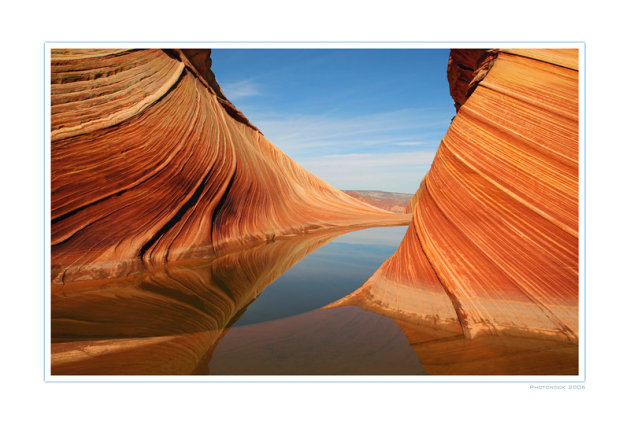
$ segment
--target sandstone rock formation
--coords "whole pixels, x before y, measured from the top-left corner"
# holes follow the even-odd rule
[[[579,196],[578,179],[578,50],[513,50],[453,50],[449,61],[448,78],[457,113],[439,148],[431,168],[407,208],[413,215],[413,221],[397,252],[357,291],[332,305],[356,305],[394,318],[404,330],[428,373],[576,373],[578,330],[578,200]]]
[[[409,221],[409,217],[391,214],[353,199],[307,172],[270,143],[224,96],[210,69],[209,50],[70,50],[52,50],[51,67],[51,205],[52,281],[56,283],[121,276],[169,261],[211,256],[244,246],[324,228],[376,225],[400,225]]]

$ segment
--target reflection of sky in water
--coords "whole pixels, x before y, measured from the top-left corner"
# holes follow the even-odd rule
[[[250,324],[287,317],[322,307],[350,293],[358,288],[378,269],[381,264],[395,252],[407,229],[407,226],[373,228],[345,234],[316,250],[286,272],[268,287],[263,292],[247,309],[247,310],[234,326]]]

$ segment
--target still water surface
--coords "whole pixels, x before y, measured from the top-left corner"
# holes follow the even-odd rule
[[[363,230],[342,235],[307,256],[283,274],[263,291],[219,342],[213,352],[206,371],[210,374],[229,375],[281,375],[286,374],[309,375],[374,375],[421,374],[425,373],[417,357],[400,328],[391,319],[351,306],[322,310],[321,308],[351,293],[360,287],[396,249],[408,227],[382,227]]]
[[[360,287],[378,268],[388,258],[395,252],[408,227],[380,227],[362,230],[345,234],[335,239],[307,256],[282,275],[274,282],[250,305],[242,316],[233,326],[239,326],[283,318],[318,309],[347,295]]]
[[[211,259],[170,264],[164,268],[126,278],[55,287],[51,299],[52,374],[208,374],[239,375],[424,374],[418,358],[401,329],[392,319],[352,306],[325,309],[321,308],[351,293],[362,285],[396,249],[404,235],[407,227],[381,227],[345,233],[341,230],[304,234],[254,246]]]
[[[90,281],[51,287],[51,374],[56,375],[132,375],[203,374],[226,375],[412,375],[427,374],[569,375],[576,373],[578,362],[577,346],[561,340],[508,336],[480,336],[471,340],[437,326],[372,313],[355,305],[321,309],[356,290],[394,253],[407,227],[383,227],[346,233],[342,230],[323,231],[275,240],[213,258],[169,264],[165,267],[118,279]]]

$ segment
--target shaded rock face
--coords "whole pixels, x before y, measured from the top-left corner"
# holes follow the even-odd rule
[[[461,106],[473,92],[476,86],[472,81],[477,81],[477,75],[485,76],[486,71],[493,62],[492,60],[496,55],[494,51],[479,49],[457,49],[451,51],[448,64],[447,73],[451,96],[455,102],[455,108],[457,112]],[[481,65],[485,63],[485,67]]]
[[[170,261],[218,255],[226,251],[284,236],[326,228],[376,224],[383,225],[405,224],[409,218],[388,213],[354,199],[308,173],[274,146],[225,98],[212,73],[209,50],[72,50],[52,50],[51,69],[51,202],[52,282],[56,283],[122,276]]]
[[[356,305],[394,318],[400,323],[428,373],[474,373],[480,369],[490,373],[577,373],[578,309],[578,174],[578,50],[530,50],[520,49],[492,51],[453,50],[450,57],[448,77],[458,112],[440,146],[431,168],[407,208],[413,215],[412,223],[397,252],[357,291],[332,305]],[[541,369],[540,361],[549,361]],[[489,367],[478,366],[485,361]]]

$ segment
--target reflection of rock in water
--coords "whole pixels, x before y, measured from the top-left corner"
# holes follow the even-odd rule
[[[52,374],[189,374],[199,367],[222,335],[222,330],[230,325],[242,310],[258,296],[264,288],[308,254],[345,232],[337,230],[275,241],[215,259],[169,266],[159,271],[127,279],[73,283],[62,286],[52,286]]]
[[[312,311],[289,318],[265,322],[231,329],[217,345],[209,365],[209,374],[230,375],[415,375],[426,374],[400,328],[391,319],[350,306],[332,309]]]
[[[505,51],[453,50],[449,63],[449,81],[458,112],[440,146],[431,168],[409,206],[413,221],[397,252],[360,289],[332,305],[356,305],[397,319],[429,374],[576,374],[578,367],[578,89],[577,50],[513,50]]]

